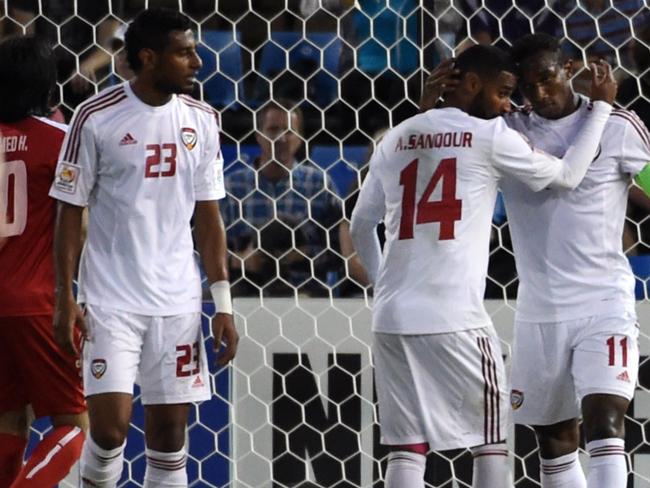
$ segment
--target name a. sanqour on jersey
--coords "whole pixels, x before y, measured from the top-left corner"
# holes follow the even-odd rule
[[[412,134],[407,137],[399,137],[396,144],[394,151],[426,149],[445,147],[472,147],[472,132],[448,132],[440,133]]]
[[[23,151],[28,151],[27,140],[27,135],[22,135],[20,136],[14,136],[0,137],[0,152],[6,153],[10,152]]]

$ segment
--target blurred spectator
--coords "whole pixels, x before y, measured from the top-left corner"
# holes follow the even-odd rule
[[[112,73],[110,84],[113,84],[129,80],[134,77],[134,73],[131,69],[128,63],[124,46],[125,34],[129,24],[120,24],[115,30],[110,40],[109,45],[110,51],[113,57],[113,75]]]
[[[234,293],[240,295],[259,294],[262,287],[264,296],[287,296],[297,292],[312,295],[326,295],[328,291],[326,284],[336,278],[329,273],[342,266],[333,253],[338,239],[334,230],[341,217],[340,205],[336,197],[328,190],[323,172],[305,162],[298,161],[297,157],[302,145],[302,112],[294,103],[284,100],[267,104],[258,111],[256,119],[258,132],[255,136],[262,152],[251,167],[246,165],[226,175],[226,188],[229,195],[222,207],[231,251],[235,253],[231,260],[231,279]]]

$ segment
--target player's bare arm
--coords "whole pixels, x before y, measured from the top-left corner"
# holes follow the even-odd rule
[[[455,58],[451,58],[442,62],[430,73],[425,82],[423,92],[419,104],[420,111],[424,112],[435,107],[436,104],[440,97],[449,92],[453,91],[459,82],[458,76],[461,72],[454,67]]]
[[[56,284],[55,307],[53,322],[55,339],[61,348],[70,354],[79,354],[78,348],[74,341],[74,328],[76,324],[85,339],[86,334],[86,327],[82,310],[76,302],[73,292],[72,285],[81,249],[82,216],[85,208],[65,203],[60,201],[58,204],[54,238],[54,259]]]
[[[217,313],[212,319],[211,326],[215,344],[215,349],[219,349],[223,342],[224,348],[218,355],[217,363],[222,366],[232,360],[236,354],[239,337],[234,322],[229,291],[226,238],[225,228],[220,213],[217,201],[200,201],[196,203],[194,218],[194,228],[196,244],[209,281],[217,309]]]

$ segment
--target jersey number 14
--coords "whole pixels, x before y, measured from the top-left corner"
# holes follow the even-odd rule
[[[441,160],[426,187],[422,196],[416,204],[416,193],[419,159],[415,159],[400,172],[400,185],[404,187],[402,198],[399,240],[411,239],[414,237],[414,225],[436,222],[440,223],[439,240],[450,240],[454,239],[455,222],[461,220],[462,210],[462,201],[456,198],[457,173],[456,168],[456,158],[446,158]],[[439,183],[442,185],[441,199],[437,201],[430,201],[431,195]]]

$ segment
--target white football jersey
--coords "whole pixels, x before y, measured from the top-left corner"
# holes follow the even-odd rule
[[[564,164],[559,159],[535,150],[515,131],[509,129],[501,117],[488,120],[475,118],[456,108],[433,109],[408,119],[387,133],[370,161],[370,168],[354,211],[360,219],[377,222],[384,217],[386,240],[375,286],[372,329],[377,332],[408,334],[442,333],[483,327],[491,323],[483,304],[488,259],[491,222],[500,175],[509,174],[526,182],[533,191],[539,191],[552,182]]]
[[[79,274],[79,302],[146,315],[172,315],[199,311],[201,306],[201,288],[199,270],[194,257],[190,222],[196,202],[224,198],[223,165],[216,114],[210,106],[183,95],[174,97],[165,105],[156,107],[147,105],[135,96],[129,84],[125,83],[90,98],[77,108],[61,151],[55,179],[50,192],[53,197],[77,206],[89,206],[88,236],[81,259]]]
[[[524,321],[551,322],[577,319],[600,314],[634,312],[634,279],[628,262],[622,250],[622,237],[629,185],[632,177],[641,171],[650,160],[650,135],[639,118],[631,111],[614,109],[603,132],[598,153],[581,184],[573,191],[546,190],[535,194],[513,178],[504,178],[502,186],[520,281],[517,302],[517,318]],[[581,97],[578,110],[562,119],[547,120],[533,113],[515,112],[505,117],[508,125],[526,135],[535,146],[561,158],[575,138],[590,109],[589,101]]]

